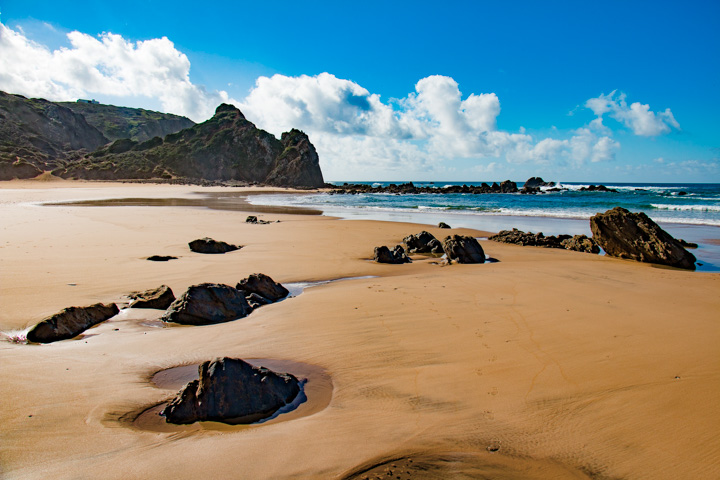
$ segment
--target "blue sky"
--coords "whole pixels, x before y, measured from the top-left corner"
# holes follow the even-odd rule
[[[63,2],[0,0],[3,28],[0,40],[0,90],[58,100],[89,96],[103,102],[155,109],[186,115],[198,122],[208,118],[221,100],[237,104],[251,121],[277,135],[292,126],[306,130],[318,150],[327,180],[523,180],[532,175],[563,181],[720,181],[720,141],[717,118],[720,105],[720,2],[459,2],[443,5],[433,2],[307,2],[135,2]]]

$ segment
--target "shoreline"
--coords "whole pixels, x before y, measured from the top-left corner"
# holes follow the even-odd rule
[[[437,237],[449,233],[487,237],[488,231],[463,228],[444,229],[412,222],[347,221],[321,215],[260,214],[259,218],[280,223],[245,224],[245,212],[192,207],[38,207],[36,203],[84,198],[192,198],[197,186],[97,185],[89,183],[69,188],[0,189],[1,267],[5,281],[0,282],[0,330],[28,326],[67,306],[116,301],[124,294],[168,284],[178,297],[191,283],[212,282],[231,284],[259,271],[282,283],[349,278],[308,288],[302,295],[262,307],[243,319],[202,327],[158,328],[150,324],[162,311],[128,312],[86,331],[80,339],[31,346],[0,341],[0,367],[4,388],[0,403],[0,471],[8,478],[233,478],[239,475],[260,479],[352,478],[359,472],[385,468],[387,461],[401,463],[404,469],[429,468],[443,478],[492,471],[496,477],[553,478],[717,478],[720,474],[720,440],[714,427],[720,418],[714,405],[720,393],[720,366],[717,361],[720,274],[690,272],[570,251],[516,246],[481,240],[482,248],[499,263],[440,266],[429,257],[415,256],[412,264],[386,265],[370,262],[374,246],[395,244],[408,234],[427,229]],[[231,431],[152,432],[123,427],[121,419],[167,400],[170,391],[151,386],[152,374],[174,367],[195,364],[220,356],[291,361],[322,368],[332,385],[329,404],[314,414]],[[191,254],[186,242],[205,236],[245,246],[224,255]],[[163,263],[145,261],[152,254],[174,255],[180,258]]]

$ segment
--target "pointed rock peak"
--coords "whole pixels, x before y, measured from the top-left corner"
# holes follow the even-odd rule
[[[214,116],[217,116],[221,114],[226,112],[235,113],[241,117],[241,118],[245,119],[245,118],[241,111],[235,106],[230,104],[222,103],[216,109]]]
[[[281,139],[282,143],[286,146],[292,144],[297,144],[304,140],[309,140],[308,136],[302,131],[294,128],[288,132],[282,133]]]

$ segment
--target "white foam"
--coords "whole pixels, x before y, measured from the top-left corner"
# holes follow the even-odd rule
[[[683,211],[689,211],[712,212],[720,212],[720,205],[686,205],[664,204],[651,204],[653,208],[660,210]]]

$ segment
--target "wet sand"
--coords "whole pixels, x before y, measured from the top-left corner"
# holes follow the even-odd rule
[[[231,192],[239,189],[59,182],[5,182],[0,185],[0,331],[19,331],[68,306],[123,300],[125,294],[166,284],[179,296],[191,283],[212,282],[234,284],[251,273],[262,272],[284,283],[363,277],[315,286],[296,297],[260,309],[242,320],[203,327],[157,328],[160,311],[127,312],[85,332],[81,338],[42,346],[0,342],[0,475],[4,478],[377,478],[638,478],[720,478],[720,414],[715,406],[720,395],[720,321],[720,274],[663,269],[628,261],[571,252],[480,242],[497,264],[439,266],[433,258],[418,257],[409,265],[379,265],[369,261],[374,246],[398,244],[404,236],[425,229],[439,237],[455,232],[486,238],[488,232],[373,221],[344,221],[317,215],[259,214],[260,219],[282,221],[265,225],[245,224],[246,212],[179,206],[41,206],[37,203],[118,198],[196,198],[198,192]],[[169,368],[196,364],[219,356],[270,359],[312,366],[327,375],[328,402],[310,414],[254,426],[164,431],[138,428],[127,419],[170,398],[173,391],[153,383],[153,374]],[[206,236],[245,246],[225,255],[193,255],[186,242]],[[169,263],[144,260],[152,254],[179,256]]]

